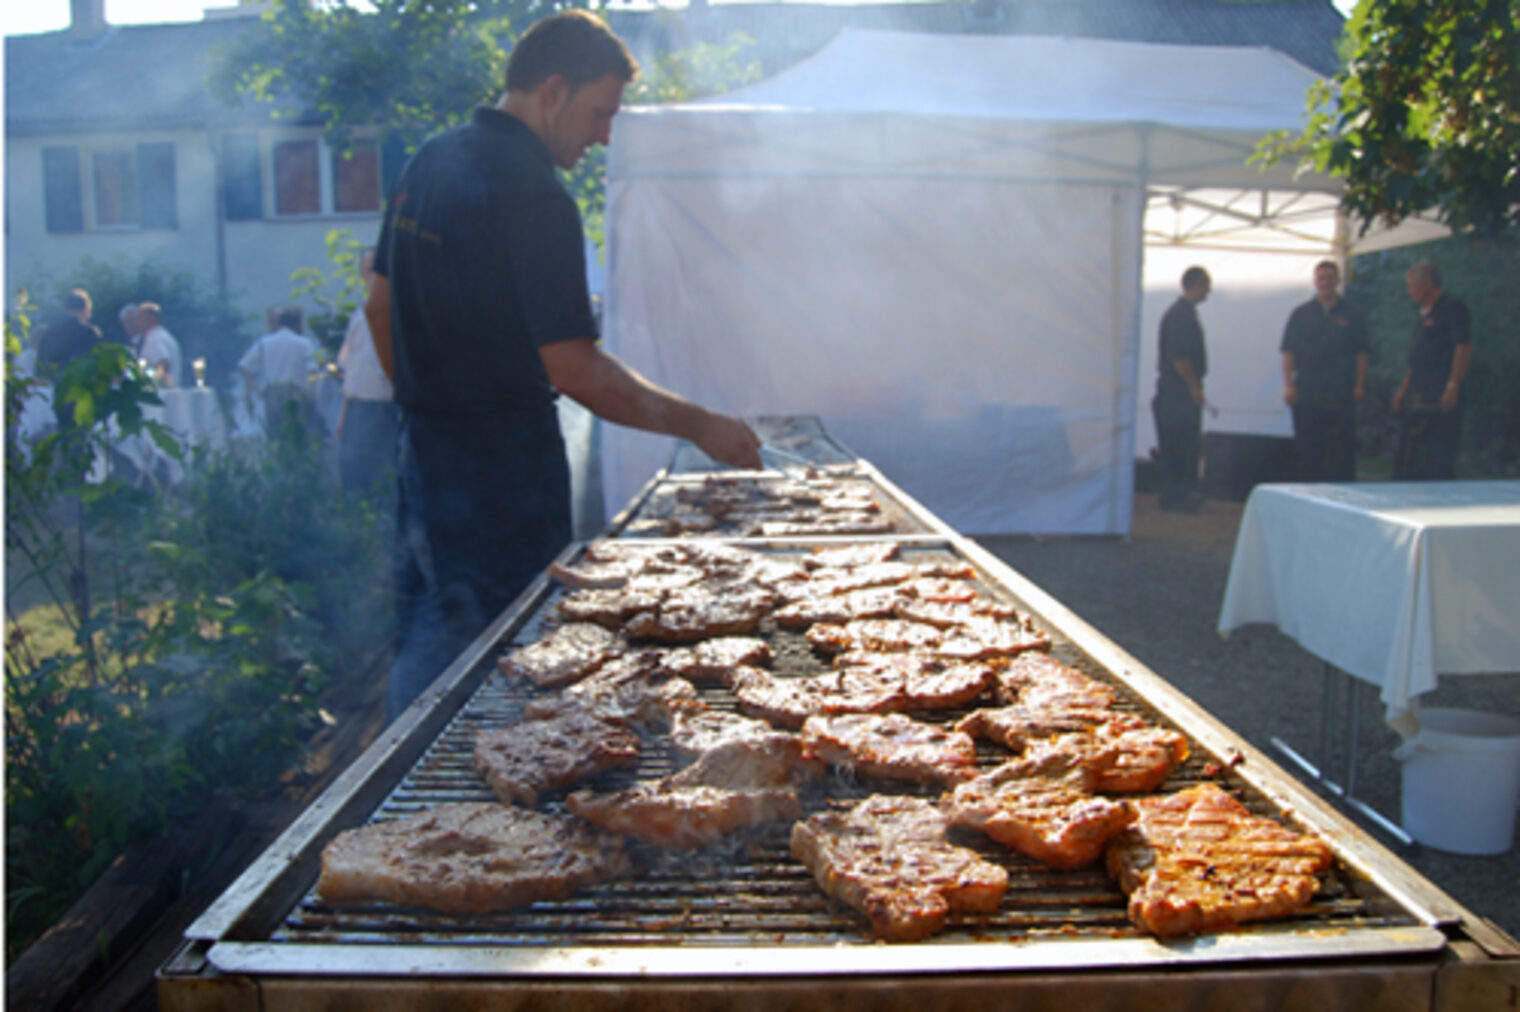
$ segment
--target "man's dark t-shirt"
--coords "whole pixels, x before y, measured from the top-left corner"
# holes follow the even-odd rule
[[[509,414],[546,407],[555,397],[538,354],[539,347],[558,341],[596,336],[585,279],[584,241],[578,209],[556,173],[549,151],[527,125],[501,110],[481,108],[470,122],[427,141],[404,170],[393,194],[376,252],[375,269],[391,284],[395,400],[406,412],[439,415]]]
[[[1431,410],[1438,404],[1450,377],[1451,368],[1457,346],[1471,342],[1471,318],[1467,306],[1454,296],[1443,294],[1433,305],[1428,313],[1419,314],[1414,325],[1411,345],[1407,361],[1411,372],[1410,398],[1408,406],[1416,410]]]
[[[37,359],[40,375],[51,380],[71,361],[90,352],[103,341],[98,327],[83,323],[74,316],[66,316],[48,327],[39,340]]]
[[[1169,405],[1192,404],[1191,394],[1183,377],[1177,373],[1174,363],[1179,358],[1189,358],[1199,381],[1207,374],[1207,360],[1203,333],[1195,304],[1187,299],[1179,297],[1163,316],[1160,326],[1158,376],[1156,400]]]
[[[1310,299],[1292,312],[1286,325],[1280,351],[1293,354],[1295,382],[1301,404],[1312,407],[1344,407],[1353,404],[1356,358],[1371,351],[1364,317],[1355,307],[1343,299],[1338,299],[1328,310],[1316,299]]]

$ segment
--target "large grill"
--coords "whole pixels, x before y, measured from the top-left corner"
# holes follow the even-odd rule
[[[923,534],[901,538],[905,554],[961,557],[977,566],[985,592],[1012,601],[1055,637],[1054,655],[1119,688],[1122,705],[1187,734],[1194,751],[1164,789],[1215,778],[1257,811],[1321,833],[1340,857],[1310,907],[1293,919],[1183,942],[1162,943],[1136,932],[1125,917],[1125,899],[1100,868],[1057,872],[970,833],[956,839],[1009,869],[1011,885],[997,912],[953,917],[946,930],[925,944],[874,944],[861,917],[826,898],[788,851],[785,823],[739,834],[712,850],[674,855],[632,843],[635,876],[507,914],[465,918],[385,905],[332,908],[312,894],[321,846],[339,830],[366,820],[398,818],[446,802],[492,800],[471,762],[475,732],[516,722],[529,694],[496,674],[494,660],[506,645],[533,639],[558,593],[543,579],[456,661],[425,696],[190,928],[184,949],[161,973],[164,1007],[259,1007],[249,1001],[358,1001],[365,1007],[447,1005],[482,995],[532,1008],[548,994],[588,1007],[665,1004],[679,996],[696,1007],[727,1007],[745,997],[801,1008],[864,1000],[881,1007],[985,1001],[991,985],[1049,1007],[1131,1007],[1138,996],[1174,1007],[1209,1007],[1229,993],[1228,1007],[1293,1007],[1426,1008],[1446,1003],[1450,978],[1491,997],[1520,982],[1520,957],[1507,937],[1486,927],[1197,707],[1022,578],[962,538]],[[914,792],[833,773],[802,794],[807,813],[883,789]],[[646,744],[638,769],[605,774],[590,786],[611,790],[673,771],[674,759],[658,736]],[[819,668],[800,636],[766,627],[781,673]],[[923,510],[867,467],[863,474],[912,514]],[[734,708],[727,689],[703,688],[709,706]],[[751,547],[770,552],[799,551],[806,543],[765,542]],[[987,767],[1007,757],[993,745],[979,756]],[[661,483],[658,478],[623,516],[633,515]]]

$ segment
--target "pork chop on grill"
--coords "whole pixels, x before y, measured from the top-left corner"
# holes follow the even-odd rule
[[[562,690],[557,696],[532,700],[524,706],[524,716],[531,720],[545,720],[576,711],[583,711],[598,719],[616,724],[643,727],[669,724],[672,707],[688,704],[700,704],[697,688],[686,679],[671,677],[660,668],[660,653],[648,650],[626,654],[606,663],[597,672]]]
[[[793,599],[772,613],[777,625],[789,629],[804,629],[816,623],[842,623],[861,618],[883,618],[892,616],[902,596],[894,587],[874,587],[837,594],[831,593],[814,593]]]
[[[1029,759],[1016,760],[957,786],[946,804],[952,824],[982,831],[996,841],[1055,868],[1068,869],[1090,865],[1102,855],[1105,844],[1136,818],[1128,802],[1098,797],[1091,794],[1094,775],[1081,757],[1062,752],[1053,752]]]
[[[793,825],[790,852],[809,869],[823,891],[865,915],[876,937],[889,941],[919,941],[941,929],[951,911],[985,913],[996,909],[1008,887],[1008,872],[968,849],[948,843],[948,820],[935,804],[906,796],[873,795],[846,811],[825,811]]]
[[[901,547],[896,541],[823,548],[816,548],[803,559],[803,564],[813,570],[847,569],[887,562],[897,558]]]
[[[685,678],[695,683],[727,685],[735,668],[742,666],[767,666],[774,660],[774,652],[765,641],[756,637],[740,636],[725,636],[699,642],[693,646],[669,648],[662,651],[660,665],[663,671],[673,676]]]
[[[888,712],[903,709],[906,704],[902,677],[894,673],[848,668],[805,677],[781,678],[761,669],[741,667],[735,670],[730,686],[742,710],[784,728],[799,729],[808,716],[823,714]]]
[[[802,808],[794,785],[818,772],[816,761],[808,761],[794,736],[761,740],[732,739],[704,753],[691,766],[658,781],[638,783],[629,788],[601,795],[586,791],[575,792],[566,799],[566,808],[601,828],[635,838],[666,850],[687,850],[710,845],[723,836],[750,825],[798,818]]]
[[[943,656],[966,660],[986,659],[1017,656],[1030,651],[1041,651],[1049,649],[1052,643],[1050,636],[1025,620],[995,618],[990,615],[976,615],[959,625],[945,631],[943,639],[935,649]]]
[[[1024,653],[1010,662],[999,672],[997,690],[998,699],[1005,704],[1017,703],[1032,709],[1085,710],[1106,710],[1113,706],[1117,698],[1112,688],[1043,653]]]
[[[606,661],[623,653],[627,648],[627,643],[620,635],[596,624],[577,622],[556,627],[536,641],[516,649],[499,661],[499,668],[510,677],[526,679],[541,688],[556,688],[575,682],[592,673]]]
[[[465,803],[441,806],[405,819],[368,824],[339,833],[324,849],[317,892],[324,902],[335,904],[378,902],[425,907],[451,914],[474,914],[505,910],[540,901],[565,899],[584,885],[616,878],[631,870],[621,839],[569,816],[544,814],[517,807],[486,803]]]
[[[503,729],[479,732],[476,737],[473,756],[474,768],[503,803],[519,803],[530,807],[536,804],[541,793],[562,788],[610,768],[630,768],[637,765],[640,752],[639,738],[627,729],[611,725],[582,710],[569,710],[549,720],[530,720]]]
[[[894,618],[852,620],[841,624],[818,623],[807,630],[806,637],[815,648],[831,654],[853,650],[898,651],[936,649],[944,637],[942,631],[933,626]]]
[[[864,649],[839,654],[833,661],[833,667],[871,673],[885,680],[901,679],[904,709],[920,711],[944,709],[964,705],[981,697],[995,683],[996,667],[980,662],[963,663],[947,660],[935,654],[922,652],[881,653]]]
[[[560,615],[569,622],[589,622],[614,630],[621,629],[626,621],[636,615],[658,608],[663,594],[650,591],[630,591],[625,588],[613,589],[589,589],[576,591],[561,599],[557,606]]]
[[[1173,794],[1134,801],[1139,819],[1108,846],[1107,869],[1129,896],[1128,915],[1138,927],[1164,938],[1230,929],[1242,923],[1289,916],[1309,903],[1319,887],[1319,878],[1332,864],[1333,853],[1326,843],[1252,814],[1244,805],[1212,783],[1204,783]]]
[[[766,721],[722,710],[680,707],[674,710],[669,735],[670,744],[678,753],[694,758],[735,739],[761,743],[772,740],[777,736],[796,742],[800,752],[800,740],[792,733],[775,728]]]
[[[688,643],[712,637],[752,633],[775,604],[775,596],[759,588],[723,588],[702,586],[674,591],[668,594],[654,607],[630,616],[622,628],[629,637],[668,643]]]
[[[809,717],[803,725],[801,738],[806,749],[832,766],[850,769],[865,775],[923,784],[955,784],[975,776],[976,748],[970,736],[896,714],[854,714]]]

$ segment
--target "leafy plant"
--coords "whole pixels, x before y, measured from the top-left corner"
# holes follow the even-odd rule
[[[307,334],[318,340],[326,350],[335,355],[344,338],[349,318],[362,302],[366,294],[361,269],[363,255],[366,245],[354,236],[350,229],[331,229],[325,235],[326,253],[332,267],[330,272],[311,266],[298,268],[292,275],[292,300],[310,297],[321,309],[308,318]]]
[[[29,327],[25,301],[7,322],[6,585],[5,715],[8,949],[12,954],[48,925],[123,848],[201,810],[276,791],[320,718],[318,694],[352,660],[387,642],[386,520],[362,499],[345,497],[330,471],[322,441],[289,416],[265,452],[199,457],[177,492],[139,485],[130,470],[116,467],[121,440],[147,438],[178,454],[170,434],[143,414],[159,400],[122,345],[106,344],[66,367],[58,378],[55,399],[75,405],[74,423],[24,446],[19,439],[19,412],[42,388],[16,368]],[[46,603],[28,610],[16,603],[29,598]]]

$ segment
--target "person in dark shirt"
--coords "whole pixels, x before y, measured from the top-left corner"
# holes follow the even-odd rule
[[[63,300],[64,315],[46,329],[39,339],[37,359],[39,377],[54,383],[66,365],[80,357],[88,354],[103,341],[99,328],[90,323],[92,304],[89,294],[82,289],[72,289]],[[71,427],[74,422],[74,405],[54,396],[54,408],[60,427]]]
[[[571,537],[568,468],[554,400],[566,394],[608,421],[688,439],[720,462],[759,469],[759,441],[746,424],[660,389],[600,349],[585,277],[584,238],[578,208],[555,170],[573,168],[591,144],[608,144],[612,120],[638,67],[622,42],[593,15],[573,9],[536,22],[514,45],[506,70],[506,93],[494,108],[478,108],[470,122],[426,141],[404,169],[387,203],[365,312],[378,355],[404,419],[397,442],[398,646],[387,694],[387,711],[393,719],[556,557]]]
[[[1281,346],[1285,401],[1292,410],[1294,429],[1294,450],[1298,480],[1344,482],[1355,481],[1356,405],[1364,399],[1370,347],[1365,319],[1358,309],[1339,295],[1340,271],[1335,261],[1325,260],[1316,265],[1313,275],[1315,297],[1294,309],[1287,322]]]
[[[1157,433],[1161,489],[1159,506],[1166,511],[1196,512],[1202,502],[1196,491],[1201,444],[1201,420],[1204,401],[1203,380],[1208,368],[1203,332],[1196,308],[1211,292],[1211,279],[1204,267],[1192,266],[1183,273],[1181,281],[1183,292],[1161,320],[1157,387],[1152,406]]]
[[[1413,329],[1406,373],[1392,400],[1393,411],[1401,416],[1401,436],[1392,476],[1396,480],[1452,480],[1460,439],[1464,403],[1462,392],[1473,354],[1470,312],[1464,303],[1443,291],[1440,272],[1430,261],[1421,261],[1406,272],[1406,289],[1419,310]]]

